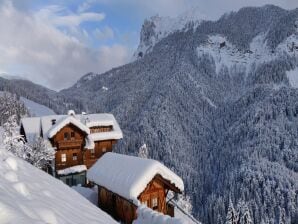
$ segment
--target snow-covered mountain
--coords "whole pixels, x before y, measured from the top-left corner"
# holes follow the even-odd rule
[[[187,193],[191,198],[193,205],[193,215],[204,223],[224,223],[230,198],[236,208],[250,213],[254,223],[295,223],[298,219],[298,150],[298,92],[297,85],[298,49],[298,10],[285,10],[274,6],[268,5],[263,7],[249,7],[223,16],[217,21],[199,21],[196,25],[188,23],[170,28],[148,21],[144,23],[139,50],[144,48],[142,57],[128,64],[99,75],[94,73],[84,76],[71,88],[41,98],[30,92],[26,97],[36,102],[49,98],[46,105],[58,112],[69,107],[78,111],[97,112],[111,112],[116,116],[124,133],[124,140],[117,145],[117,151],[127,154],[136,154],[140,146],[146,144],[149,152],[149,156],[163,162],[183,177]],[[20,88],[11,88],[17,84],[10,82],[11,89],[20,93]]]
[[[161,40],[167,36],[175,32],[180,31],[186,31],[191,29],[195,29],[201,22],[205,17],[204,15],[200,13],[199,8],[196,7],[183,13],[179,16],[174,18],[170,17],[162,17],[157,15],[145,20],[144,24],[143,24],[140,36],[140,42],[138,47],[136,51],[133,56],[133,60],[141,58],[146,54],[151,51],[154,46]]]
[[[297,149],[298,107],[298,91],[294,84],[298,63],[298,39],[297,33],[298,9],[289,11],[270,5],[259,8],[249,7],[223,16],[217,21],[201,21],[195,26],[186,25],[183,29],[172,29],[162,28],[147,20],[142,29],[140,46],[145,46],[143,57],[129,64],[99,75],[92,75],[92,79],[83,77],[76,85],[59,93],[67,99],[80,101],[86,111],[106,111],[115,114],[124,132],[124,140],[118,146],[118,152],[135,154],[140,146],[146,143],[151,157],[162,161],[182,176],[186,184],[186,193],[190,195],[193,203],[194,216],[204,223],[224,223],[230,196],[238,210],[248,207],[255,223],[276,223],[285,216],[287,224],[296,219],[298,211],[297,191],[298,187]],[[155,34],[158,29],[164,30]]]

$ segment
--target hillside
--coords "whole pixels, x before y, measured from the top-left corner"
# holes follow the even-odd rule
[[[146,142],[151,157],[162,161],[171,167],[183,177],[186,185],[186,193],[191,196],[194,208],[194,215],[205,223],[224,223],[230,196],[235,205],[243,201],[247,204],[255,223],[278,223],[281,218],[286,217],[286,223],[295,222],[298,211],[297,192],[298,188],[297,163],[297,124],[298,92],[288,75],[297,68],[298,24],[298,10],[287,11],[274,6],[265,6],[260,8],[244,8],[236,12],[224,15],[217,21],[202,21],[198,24],[189,23],[183,30],[178,29],[160,40],[138,60],[100,75],[90,74],[84,77],[74,86],[60,93],[64,98],[81,102],[86,111],[102,111],[114,113],[120,122],[125,137],[122,143],[118,145],[118,152],[136,154],[139,147]],[[148,33],[145,29],[141,33]]]
[[[0,215],[0,223],[5,224],[11,223],[34,224],[40,223],[63,224],[72,223],[109,224],[117,224],[112,218],[63,183],[40,170],[32,166],[26,162],[14,156],[3,149],[0,149],[0,158],[2,162],[0,164],[0,180],[1,192]]]

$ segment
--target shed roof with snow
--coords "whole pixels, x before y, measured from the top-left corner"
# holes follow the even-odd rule
[[[150,182],[158,175],[176,187],[180,192],[184,191],[184,185],[182,179],[169,169],[165,166],[159,162],[151,159],[147,159],[131,156],[114,153],[109,153],[103,155],[87,172],[87,178],[98,185],[107,189],[129,200],[131,200],[137,205],[139,201],[138,198],[145,189]]]

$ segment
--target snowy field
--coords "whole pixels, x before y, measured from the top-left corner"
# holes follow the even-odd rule
[[[54,224],[87,224],[115,224],[116,222],[108,215],[92,204],[78,193],[67,186],[60,181],[37,169],[26,162],[12,155],[3,149],[0,149],[0,209],[0,224],[39,224],[43,223]]]
[[[27,99],[23,97],[20,97],[21,101],[23,102],[25,106],[29,111],[31,116],[40,116],[55,115],[56,113],[54,111],[47,107],[43,105],[36,103],[33,101]]]

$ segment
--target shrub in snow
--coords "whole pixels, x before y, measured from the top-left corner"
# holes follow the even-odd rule
[[[48,165],[50,165],[50,163],[55,157],[55,150],[50,146],[47,143],[43,138],[39,137],[29,146],[25,147],[26,151],[25,150],[26,156],[26,160],[34,166],[40,169],[44,168]]]
[[[3,124],[3,142],[6,149],[11,152],[18,157],[25,159],[26,155],[25,154],[25,149],[24,141],[23,137],[18,134],[18,128],[17,119],[16,115],[12,115],[14,116],[9,117],[7,121]]]
[[[47,144],[47,142],[41,138],[36,138],[35,141],[28,145],[24,140],[23,136],[19,135],[18,131],[19,129],[17,122],[17,118],[14,114],[13,116],[9,117],[7,121],[3,126],[4,131],[3,136],[4,141],[3,142],[6,149],[11,152],[16,156],[25,160],[30,163],[36,167],[41,169],[48,165],[50,161],[54,160],[55,154],[55,150]]]

